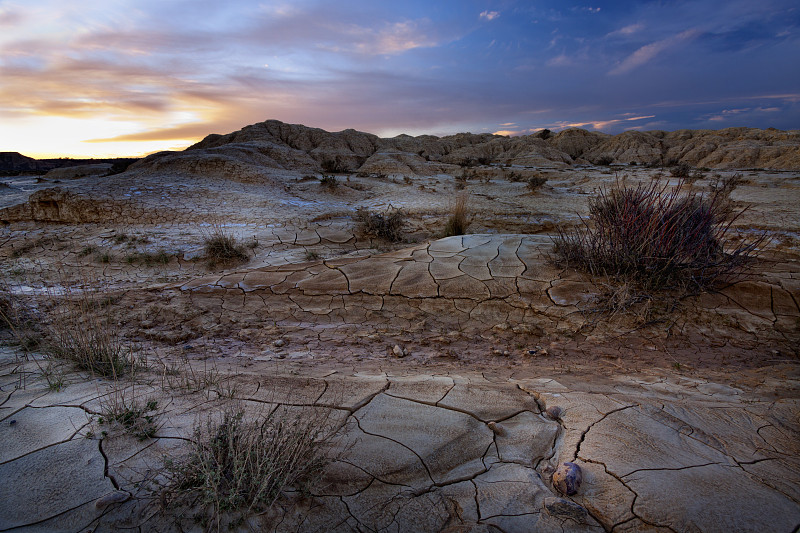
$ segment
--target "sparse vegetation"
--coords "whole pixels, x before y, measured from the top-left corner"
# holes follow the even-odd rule
[[[682,162],[670,168],[670,172],[671,176],[679,178],[683,178],[685,179],[690,177],[691,167],[686,163]]]
[[[211,231],[204,238],[204,248],[206,257],[212,265],[218,262],[245,261],[249,259],[248,255],[243,244],[233,235],[225,231],[223,227],[219,225],[214,225]]]
[[[546,184],[547,178],[540,176],[533,176],[527,179],[526,186],[531,192],[537,191]]]
[[[157,421],[158,415],[158,402],[153,399],[140,399],[136,397],[136,390],[135,386],[129,389],[120,388],[116,383],[118,388],[102,403],[101,408],[102,415],[98,420],[99,425],[109,425],[113,423],[119,424],[128,433],[142,441],[155,436],[159,428]],[[126,395],[130,390],[130,396]]]
[[[324,160],[321,164],[323,171],[327,173],[338,174],[345,173],[349,171],[347,164],[342,161],[337,157],[336,158]]]
[[[521,174],[514,171],[508,171],[505,175],[505,177],[508,181],[513,183],[523,181],[523,177]]]
[[[164,249],[160,249],[156,252],[140,252],[130,253],[125,256],[125,262],[132,265],[138,263],[142,263],[148,266],[152,266],[154,264],[165,265],[169,263],[172,259],[178,255],[177,253],[172,253],[168,252]]]
[[[583,220],[583,226],[573,231],[560,230],[555,240],[555,251],[558,261],[600,276],[612,276],[621,282],[629,282],[639,289],[649,291],[675,288],[686,291],[701,291],[710,289],[719,283],[733,280],[740,274],[748,259],[753,256],[764,237],[759,237],[734,244],[730,237],[732,224],[743,211],[734,212],[726,208],[727,200],[720,187],[707,196],[685,191],[683,183],[671,188],[666,184],[654,181],[633,187],[618,183],[613,189],[604,191],[589,204],[589,220]]]
[[[223,519],[229,519],[233,525],[251,513],[269,509],[288,487],[301,490],[319,476],[330,461],[324,452],[334,435],[326,410],[304,409],[300,412],[291,412],[285,408],[277,409],[260,418],[248,419],[240,404],[227,408],[218,416],[198,421],[195,426],[189,455],[182,460],[167,459],[165,473],[168,480],[163,490],[163,502],[172,507],[183,504],[191,507],[193,512],[199,507],[202,511],[201,523],[205,523],[208,529],[221,529]]]
[[[116,377],[122,376],[136,368],[139,364],[133,353],[132,347],[123,340],[112,323],[110,315],[102,316],[100,311],[108,307],[107,298],[93,291],[85,290],[76,293],[68,289],[64,295],[49,295],[51,311],[44,327],[44,339],[43,348],[49,356],[65,360],[74,364],[80,369],[103,376]]]
[[[398,242],[402,240],[404,236],[405,216],[401,210],[388,211],[385,213],[378,213],[370,212],[364,208],[360,208],[355,212],[355,218],[360,232],[365,235],[369,235],[384,239],[393,242]]]
[[[102,253],[98,253],[95,258],[97,262],[104,263],[102,264],[107,264],[111,262],[113,258],[113,255],[109,252],[104,252]]]
[[[459,193],[456,197],[451,208],[451,212],[448,218],[444,231],[444,236],[452,236],[465,234],[471,222],[469,216],[469,195],[465,193]]]
[[[78,253],[79,258],[80,257],[84,257],[90,255],[96,251],[96,247],[89,245],[83,247]]]
[[[741,174],[737,173],[732,175],[724,176],[717,174],[711,184],[711,188],[714,193],[719,195],[726,199],[730,199],[730,194],[741,184],[744,182]]]
[[[336,176],[323,174],[320,178],[320,185],[324,188],[328,189],[329,191],[333,191],[337,190],[339,183]]]

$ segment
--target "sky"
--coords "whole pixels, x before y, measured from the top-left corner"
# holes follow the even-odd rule
[[[352,128],[386,137],[403,133],[445,135],[464,131],[520,135],[546,128],[556,131],[572,127],[615,133],[631,130],[717,129],[741,126],[800,130],[800,4],[795,0],[590,1],[440,0],[371,1],[117,0],[0,0],[0,151],[17,151],[32,157],[95,157],[138,156],[161,150],[180,150],[212,133],[227,133],[270,118],[335,131]]]

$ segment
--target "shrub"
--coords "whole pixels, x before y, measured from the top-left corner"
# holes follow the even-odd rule
[[[748,258],[752,257],[765,236],[734,244],[730,239],[731,225],[744,211],[734,212],[728,208],[726,198],[717,190],[706,196],[684,191],[683,182],[672,188],[657,181],[632,187],[619,184],[610,190],[604,190],[589,204],[589,220],[582,220],[583,226],[573,231],[560,230],[555,239],[555,254],[559,261],[597,275],[612,276],[620,282],[631,282],[644,290],[676,288],[687,290],[706,290],[723,281],[731,281],[740,274]]]
[[[337,189],[339,183],[337,179],[334,175],[325,175],[323,174],[320,178],[320,182],[321,186],[329,190],[329,191],[333,191]]]
[[[457,195],[451,208],[451,213],[447,221],[444,231],[445,237],[465,234],[471,222],[468,216],[468,211],[469,195],[465,193],[461,193]]]
[[[324,160],[321,164],[323,171],[329,173],[345,173],[349,171],[348,165],[336,157],[336,158]]]
[[[215,529],[220,529],[223,513],[238,513],[240,520],[252,511],[262,511],[270,508],[287,487],[302,488],[319,476],[330,461],[324,450],[335,434],[325,411],[304,409],[302,413],[290,413],[286,408],[273,410],[269,415],[252,420],[246,419],[243,407],[227,407],[220,416],[196,423],[189,456],[181,461],[166,460],[166,482],[163,494],[165,504],[186,504],[194,511],[198,506]]]
[[[731,193],[743,182],[742,175],[738,173],[724,177],[718,174],[716,175],[714,180],[711,184],[711,188],[713,192],[727,198],[729,198]]]
[[[536,191],[542,187],[547,182],[547,178],[540,176],[534,176],[527,179],[526,184],[527,188],[532,192]]]
[[[394,242],[400,242],[403,238],[403,229],[405,225],[405,214],[400,210],[396,210],[392,212],[380,213],[369,212],[364,208],[360,208],[356,211],[355,218],[361,232],[366,235],[370,235],[385,239]]]
[[[204,246],[206,258],[212,262],[245,261],[249,259],[244,247],[235,236],[226,232],[221,226],[215,225],[209,234],[205,235],[204,240]]]
[[[523,180],[523,179],[522,175],[518,173],[513,171],[510,171],[505,174],[505,178],[510,182],[519,182]]]
[[[691,167],[687,164],[682,162],[671,168],[670,173],[673,177],[684,178],[684,179],[690,176]]]

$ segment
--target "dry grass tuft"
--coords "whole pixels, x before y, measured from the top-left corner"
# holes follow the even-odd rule
[[[224,519],[230,521],[227,526],[233,526],[252,512],[264,511],[272,506],[288,487],[302,490],[319,476],[330,461],[325,452],[335,434],[329,419],[329,411],[304,409],[296,414],[280,408],[263,417],[252,419],[246,418],[243,406],[236,405],[226,408],[220,415],[196,422],[190,453],[182,461],[167,460],[165,471],[167,482],[162,491],[162,502],[169,507],[185,505],[191,507],[192,513],[201,508],[201,522],[208,529],[220,529]]]
[[[365,235],[370,235],[393,242],[398,242],[402,241],[404,237],[405,215],[401,210],[397,210],[384,213],[376,213],[370,212],[364,208],[359,208],[356,212],[354,217],[361,233]]]
[[[124,431],[142,441],[155,437],[160,426],[157,421],[159,414],[157,401],[153,399],[139,398],[135,384],[128,389],[115,382],[115,391],[105,398],[101,404],[101,416],[97,422],[102,426],[109,426],[116,423],[120,425]]]
[[[225,231],[223,227],[219,225],[214,225],[209,233],[204,236],[204,246],[206,257],[212,264],[218,262],[222,263],[236,261],[247,261],[249,257],[245,250],[245,246],[233,235]]]
[[[120,377],[134,370],[143,363],[134,356],[132,346],[120,336],[108,310],[114,300],[102,291],[88,289],[76,290],[65,287],[62,294],[49,294],[47,304],[50,310],[43,328],[44,340],[44,350],[47,355],[73,363],[78,368],[99,375],[111,377]]]
[[[459,193],[456,197],[451,208],[451,213],[447,221],[444,231],[444,236],[447,237],[465,234],[471,222],[469,215],[469,195],[465,193]]]

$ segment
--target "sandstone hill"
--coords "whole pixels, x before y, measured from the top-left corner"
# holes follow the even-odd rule
[[[270,170],[308,172],[358,172],[370,174],[430,175],[479,164],[562,167],[585,164],[665,165],[684,163],[692,166],[722,169],[764,168],[777,169],[800,169],[800,130],[782,131],[772,129],[732,128],[721,130],[694,130],[637,132],[632,131],[613,136],[579,129],[570,129],[551,135],[547,130],[527,136],[511,137],[497,135],[462,133],[445,137],[400,135],[392,138],[384,138],[350,129],[334,133],[320,129],[268,120],[225,135],[213,134],[182,152],[162,152],[154,154],[135,164],[134,170],[170,171],[237,176],[240,181],[260,181]]]
[[[33,175],[41,175],[53,170],[80,167],[84,167],[80,170],[66,171],[61,175],[56,171],[50,178],[67,179],[97,174],[113,174],[122,172],[138,158],[85,159],[60,158],[54,159],[35,159],[16,152],[0,152],[0,176]],[[102,171],[98,171],[98,166],[103,166]]]

